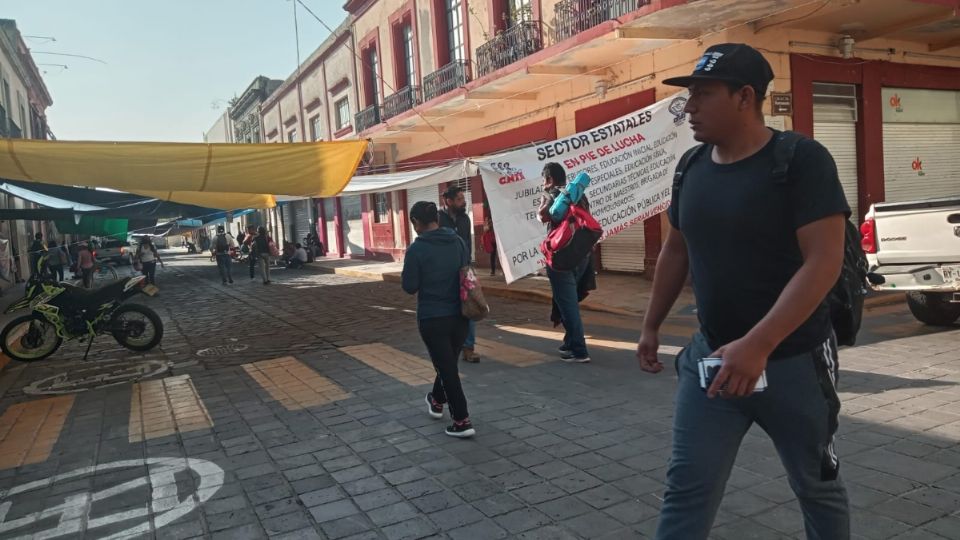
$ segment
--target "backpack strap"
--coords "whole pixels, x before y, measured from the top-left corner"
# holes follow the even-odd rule
[[[679,203],[681,190],[684,176],[690,167],[704,152],[708,145],[704,144],[700,144],[687,150],[680,159],[676,168],[673,180],[672,189],[672,205],[675,205],[674,214],[677,218],[678,226],[679,224]]]
[[[805,138],[803,135],[793,131],[783,131],[775,135],[776,139],[774,146],[774,166],[770,173],[774,183],[783,184],[788,181],[789,169],[791,163],[795,155],[797,144]]]

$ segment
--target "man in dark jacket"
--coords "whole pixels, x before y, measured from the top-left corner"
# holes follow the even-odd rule
[[[463,241],[470,255],[471,263],[473,253],[472,230],[471,222],[466,210],[467,205],[463,188],[452,186],[443,193],[445,208],[439,214],[439,226],[453,230]],[[463,346],[463,359],[468,362],[473,363],[479,362],[479,356],[475,351],[475,321],[470,321],[467,337]]]

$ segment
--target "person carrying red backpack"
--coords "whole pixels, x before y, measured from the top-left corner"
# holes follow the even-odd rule
[[[553,295],[553,311],[557,314],[565,329],[565,336],[559,350],[564,361],[574,363],[590,363],[579,305],[582,290],[589,287],[581,284],[593,278],[592,256],[589,252],[572,270],[557,270],[549,266],[546,269]],[[544,193],[539,212],[541,222],[546,223],[551,232],[565,222],[566,216],[556,219],[551,213],[551,209],[556,199],[565,194],[564,189],[568,183],[565,169],[558,163],[552,162],[546,164],[543,170],[543,182]],[[571,203],[589,212],[589,202],[585,193]]]

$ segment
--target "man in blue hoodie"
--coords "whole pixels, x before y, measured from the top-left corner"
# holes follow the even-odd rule
[[[438,225],[438,211],[435,203],[420,201],[412,207],[410,216],[418,237],[406,252],[402,274],[402,287],[408,294],[417,294],[417,316],[419,330],[437,373],[433,389],[426,397],[427,412],[433,419],[443,418],[443,404],[449,403],[454,424],[446,429],[446,435],[462,438],[472,436],[475,432],[469,419],[467,403],[458,374],[458,359],[468,332],[468,320],[462,316],[460,293],[460,269],[471,259],[466,247],[455,231]]]

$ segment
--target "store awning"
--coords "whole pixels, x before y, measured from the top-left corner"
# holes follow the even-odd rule
[[[372,175],[360,175],[352,177],[339,195],[360,195],[409,189],[434,185],[450,182],[477,175],[478,171],[477,165],[471,160],[461,160],[445,166],[391,173]],[[277,196],[277,202],[285,202],[303,199],[307,197],[291,197]]]
[[[350,180],[366,150],[366,140],[281,144],[236,144],[49,141],[14,139],[0,141],[0,177],[59,185],[105,187],[159,199],[222,209],[272,207],[275,202],[273,194],[300,197],[330,197],[338,194]]]

